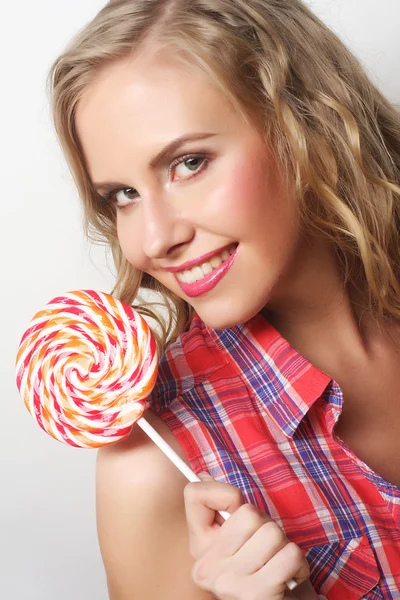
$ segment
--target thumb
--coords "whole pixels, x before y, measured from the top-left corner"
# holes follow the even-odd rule
[[[184,490],[185,508],[187,520],[191,530],[195,534],[200,535],[215,529],[214,521],[221,526],[225,521],[218,513],[218,511],[226,511],[231,514],[237,510],[245,501],[240,489],[230,484],[215,481],[209,474],[201,472],[198,474],[200,481],[187,484]]]
[[[202,471],[198,473],[197,474],[201,482],[213,482],[217,483],[216,481],[210,474],[205,471]],[[218,512],[214,512],[214,522],[211,526],[213,529],[218,528],[217,525],[220,526],[225,522],[225,518],[223,518]]]
[[[197,473],[197,475],[201,481],[214,481],[214,478],[208,473],[204,471],[200,471],[202,472]]]

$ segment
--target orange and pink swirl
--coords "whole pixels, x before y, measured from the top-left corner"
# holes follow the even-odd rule
[[[137,311],[108,294],[89,290],[78,290],[55,298],[34,316],[21,340],[16,359],[17,385],[28,410],[42,428],[55,439],[76,447],[101,447],[115,442],[127,436],[133,425],[148,407],[146,400],[154,387],[158,370],[156,343],[149,325]]]

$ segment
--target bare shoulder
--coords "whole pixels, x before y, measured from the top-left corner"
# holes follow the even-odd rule
[[[183,492],[188,481],[138,426],[134,426],[130,435],[126,440],[98,451],[96,480],[97,496],[97,524],[100,547],[106,572],[111,600],[170,600],[178,598],[189,598],[193,600],[210,600],[210,595],[197,588],[192,581],[190,572],[194,562],[190,555]],[[171,447],[187,462],[181,447],[164,422],[148,409],[146,418]]]
[[[170,495],[181,496],[187,480],[171,462],[139,427],[134,424],[131,434],[125,440],[99,450],[97,461],[97,475],[115,478],[122,485],[127,486],[134,485],[137,492],[143,483],[148,495],[153,485],[156,490],[167,481],[170,483],[174,482],[174,490]],[[146,410],[145,418],[182,459],[187,463],[186,457],[179,443],[166,424],[150,410]]]

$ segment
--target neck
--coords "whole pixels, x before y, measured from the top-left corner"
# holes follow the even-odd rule
[[[314,245],[305,244],[290,272],[285,277],[277,293],[263,312],[270,322],[292,346],[315,365],[333,378],[343,365],[357,367],[361,364],[372,360],[384,337],[387,344],[387,337],[369,312],[358,308],[356,293],[351,296],[343,282],[333,250],[326,244],[317,241]]]

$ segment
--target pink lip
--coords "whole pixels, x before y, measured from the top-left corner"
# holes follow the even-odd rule
[[[175,273],[190,269],[195,266],[203,263],[207,261],[214,256],[222,253],[226,249],[233,245],[231,244],[216,250],[210,252],[204,255],[186,262],[176,267],[172,267],[164,268],[167,272]]]
[[[184,294],[189,297],[197,297],[206,293],[213,289],[226,274],[232,265],[237,255],[238,246],[232,255],[217,268],[200,280],[190,284],[179,281],[175,275],[175,277]]]

